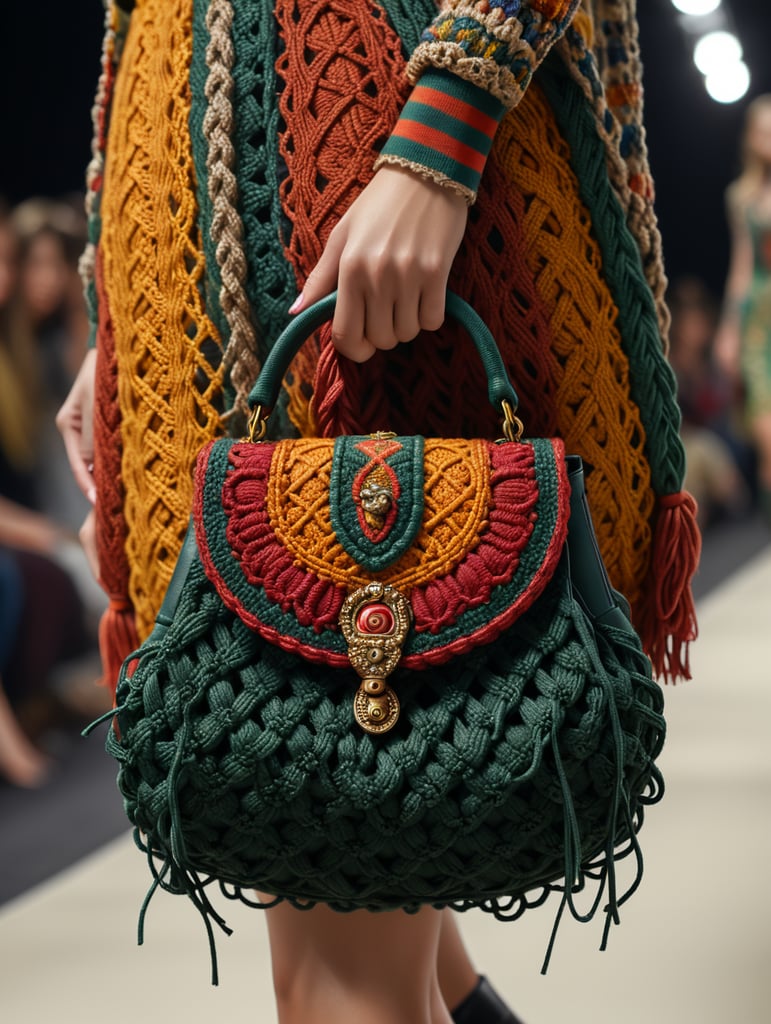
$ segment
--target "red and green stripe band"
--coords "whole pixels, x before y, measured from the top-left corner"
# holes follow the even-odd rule
[[[423,74],[415,87],[380,155],[420,165],[456,183],[475,195],[496,130],[505,112],[505,106],[488,92],[450,72],[432,68]]]

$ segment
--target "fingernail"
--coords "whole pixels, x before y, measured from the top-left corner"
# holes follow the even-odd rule
[[[289,309],[289,313],[292,314],[296,313],[302,306],[304,298],[304,294],[301,292],[292,305]]]

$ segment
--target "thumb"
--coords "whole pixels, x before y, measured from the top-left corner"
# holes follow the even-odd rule
[[[341,223],[330,235],[321,257],[307,278],[301,294],[290,309],[290,313],[295,314],[310,306],[335,290],[337,286],[340,259],[345,243],[345,236]]]

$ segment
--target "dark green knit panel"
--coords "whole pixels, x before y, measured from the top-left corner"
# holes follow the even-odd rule
[[[432,22],[437,13],[437,6],[434,0],[379,0],[380,6],[384,9],[393,28],[402,41],[403,51],[407,57],[417,47],[423,30]]]
[[[401,721],[388,735],[373,737],[356,729],[353,720],[354,673],[310,664],[261,640],[223,607],[198,564],[189,573],[171,627],[161,643],[147,642],[134,672],[122,674],[117,696],[119,735],[110,730],[107,749],[120,761],[119,782],[130,818],[173,869],[171,891],[187,892],[180,872],[195,871],[240,886],[258,885],[285,898],[326,902],[338,909],[416,907],[422,903],[476,905],[505,915],[505,904],[532,889],[566,877],[572,886],[591,862],[612,873],[616,851],[640,826],[643,808],[660,794],[660,777],[654,765],[663,741],[662,697],[636,644],[598,625],[596,640],[605,670],[594,664],[584,618],[571,596],[567,565],[561,566],[553,587],[524,616],[516,630],[451,665],[395,676],[402,703]]]
[[[259,357],[264,358],[271,341],[276,338],[287,323],[287,312],[296,292],[295,274],[285,256],[278,226],[281,222],[281,208],[279,194],[279,114],[277,102],[278,84],[275,68],[277,33],[272,4],[263,0],[234,4],[233,39],[235,50],[233,107],[235,127],[236,170],[248,268],[246,291],[261,331],[264,345]]]

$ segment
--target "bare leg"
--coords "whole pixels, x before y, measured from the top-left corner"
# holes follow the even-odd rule
[[[48,773],[49,765],[48,759],[36,748],[24,733],[0,684],[0,775],[15,785],[27,788],[33,788],[40,785],[45,779]]]
[[[451,1011],[468,996],[478,983],[478,974],[471,961],[458,928],[454,912],[446,909],[442,914],[442,918],[437,963],[439,983],[444,1000]]]
[[[280,1024],[406,1024],[451,1024],[451,1019],[441,994],[437,974],[437,961],[442,914],[428,907],[409,915],[400,911],[375,914],[362,911],[341,915],[322,905],[306,912],[282,904],[266,912],[269,932],[275,990]]]

